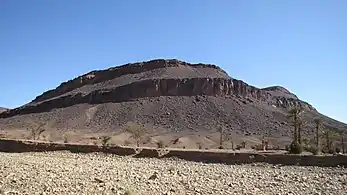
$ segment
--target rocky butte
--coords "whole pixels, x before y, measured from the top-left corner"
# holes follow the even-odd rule
[[[313,131],[313,119],[319,117],[327,127],[342,129],[347,129],[347,125],[320,114],[315,108],[286,89],[280,86],[275,86],[264,88],[259,88],[249,85],[243,81],[232,78],[218,66],[209,64],[193,64],[173,59],[167,60],[163,59],[151,60],[151,61],[128,64],[103,70],[93,71],[61,84],[55,89],[49,90],[38,96],[31,102],[18,108],[5,111],[0,113],[0,123],[5,126],[11,126],[24,127],[29,120],[44,120],[53,128],[88,129],[99,131],[113,131],[129,121],[134,121],[152,127],[160,128],[170,132],[207,131],[214,131],[217,125],[222,126],[231,131],[252,134],[290,135],[292,131],[291,127],[286,118],[287,109],[300,105],[305,109],[305,117],[308,122],[307,128]]]

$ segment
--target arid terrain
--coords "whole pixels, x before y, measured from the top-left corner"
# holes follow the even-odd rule
[[[0,113],[6,111],[8,109],[1,107],[0,108]]]
[[[98,71],[93,71],[63,83],[56,88],[43,93],[27,104],[14,109],[0,109],[0,138],[16,139],[11,141],[2,140],[2,152],[17,152],[23,149],[24,153],[0,153],[0,193],[11,194],[131,194],[155,195],[160,194],[267,194],[332,194],[341,195],[347,192],[347,169],[335,166],[344,164],[344,156],[330,156],[332,160],[323,161],[334,167],[297,166],[299,161],[289,156],[295,166],[278,165],[278,156],[272,157],[274,165],[253,162],[270,162],[268,161],[250,161],[256,159],[249,149],[259,146],[266,139],[271,147],[277,147],[275,153],[283,157],[283,149],[292,141],[293,127],[287,116],[290,109],[299,107],[304,108],[302,136],[311,141],[314,137],[315,127],[314,120],[318,118],[322,123],[322,129],[331,129],[335,131],[346,131],[347,125],[320,114],[316,109],[283,87],[277,86],[258,88],[231,77],[216,65],[202,64],[192,64],[176,60],[151,60],[153,61],[135,63]],[[191,157],[193,153],[184,153],[192,149],[198,149],[194,161],[178,159],[175,155],[166,158],[152,157],[150,152],[140,158],[129,156],[119,156],[103,153],[93,153],[92,148],[98,148],[104,151],[105,147],[132,146],[153,147],[147,150],[164,151],[175,149],[179,153]],[[246,157],[242,162],[254,164],[227,165],[215,162],[217,156],[241,145]],[[84,145],[92,153],[84,154],[71,150],[58,152],[54,146],[67,146],[80,148]],[[301,162],[317,165],[317,160],[328,156],[311,156],[316,158],[302,158]],[[46,141],[41,143],[34,141],[28,145],[22,144],[17,139]],[[211,152],[220,147],[221,130],[224,142],[219,154]],[[47,152],[48,147],[38,150],[38,148],[51,145],[55,152]],[[214,165],[198,159],[206,159],[203,155],[212,155],[208,158]],[[260,153],[256,153],[264,160],[271,158]],[[127,147],[135,151],[139,148]],[[142,136],[135,137],[139,131]],[[9,145],[15,141],[18,145]],[[41,151],[36,153],[30,151]],[[229,156],[225,157],[229,161]]]
[[[321,114],[307,102],[301,100],[294,94],[283,87],[277,86],[262,88],[251,86],[244,82],[233,78],[216,65],[204,64],[192,64],[177,60],[166,60],[161,59],[144,62],[140,62],[88,73],[63,83],[56,88],[45,92],[26,105],[0,113],[0,133],[2,137],[13,138],[30,139],[31,135],[29,128],[37,123],[44,123],[45,132],[39,137],[40,140],[91,143],[100,142],[100,136],[107,135],[112,137],[111,143],[121,145],[134,145],[135,142],[124,128],[125,124],[132,123],[142,125],[148,136],[141,144],[147,146],[154,146],[161,140],[166,147],[189,148],[217,148],[219,144],[219,136],[218,129],[223,129],[229,138],[226,142],[226,148],[231,147],[232,141],[235,145],[245,142],[247,147],[261,143],[262,137],[266,136],[270,144],[282,147],[290,143],[293,130],[292,124],[287,120],[287,113],[289,109],[299,106],[304,108],[305,125],[302,132],[308,139],[312,139],[314,130],[314,119],[318,118],[322,120],[323,128],[338,131],[343,131],[347,130],[347,125],[332,119]]]
[[[306,195],[321,194],[342,195],[347,193],[347,170],[343,168],[331,168],[270,165],[266,164],[232,165],[210,164],[191,162],[175,159],[158,159],[123,157],[101,154],[75,154],[67,152],[49,152],[47,153],[0,153],[0,189],[4,192],[10,194],[106,194],[133,194],[149,195],[178,194],[246,194],[268,195],[301,194]]]

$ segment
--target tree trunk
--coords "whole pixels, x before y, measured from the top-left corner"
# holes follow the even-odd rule
[[[298,142],[301,147],[302,142],[301,137],[301,126],[299,126],[298,131]]]
[[[297,139],[297,128],[298,124],[297,117],[295,114],[294,119],[294,140],[296,143]]]
[[[327,132],[326,136],[326,140],[327,144],[326,142],[327,146],[327,149],[330,150],[331,150],[331,145],[332,145],[330,141],[330,136],[328,132]]]
[[[318,150],[319,147],[319,125],[317,125],[316,130],[316,144]]]
[[[344,155],[345,151],[344,138],[344,137],[343,133],[341,136],[342,148],[342,152]]]
[[[223,132],[220,132],[220,141],[219,146],[220,144],[219,148],[222,149],[223,147]]]

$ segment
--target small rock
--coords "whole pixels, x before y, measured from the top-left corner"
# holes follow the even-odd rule
[[[149,177],[149,180],[154,180],[158,178],[157,173],[158,172],[154,172],[154,174]]]
[[[95,181],[99,183],[104,183],[106,182],[102,180],[97,178],[94,178]]]

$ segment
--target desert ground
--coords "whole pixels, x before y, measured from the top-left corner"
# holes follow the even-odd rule
[[[164,148],[175,148],[198,149],[216,149],[219,147],[220,133],[216,132],[180,132],[176,133],[172,132],[171,133],[156,131],[141,138],[141,146],[150,147],[158,147],[157,142],[162,142]],[[72,130],[68,131],[50,130],[44,131],[37,140],[51,142],[66,142],[70,143],[93,144],[102,145],[102,136],[110,136],[111,138],[108,142],[109,145],[136,146],[136,142],[131,133],[120,130],[113,132],[94,132],[85,129],[81,130]],[[223,147],[226,149],[230,149],[235,148],[243,142],[245,142],[246,149],[251,149],[252,146],[261,145],[263,137],[254,135],[246,136],[235,133],[227,136],[224,138]],[[32,139],[31,131],[26,129],[14,129],[6,130],[7,129],[0,131],[0,138],[19,139]],[[286,145],[289,145],[291,141],[291,137],[265,137],[271,147],[274,146],[284,149]]]
[[[283,194],[333,194],[340,195],[347,194],[347,169],[340,167],[331,168],[311,167],[285,166],[262,164],[234,165],[210,164],[191,162],[175,159],[159,159],[124,157],[96,153],[86,154],[79,154],[67,152],[49,152],[45,153],[0,153],[0,188],[3,194],[99,194],[139,194],[143,195],[184,194],[252,194],[262,195]]]

